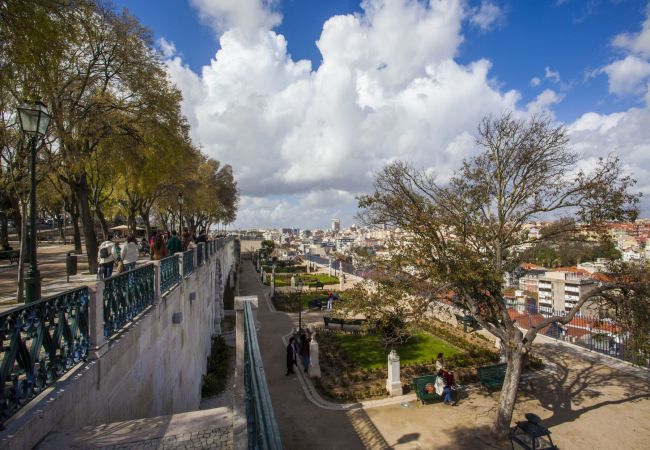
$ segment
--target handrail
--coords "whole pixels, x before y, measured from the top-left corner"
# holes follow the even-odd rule
[[[109,338],[145,309],[154,302],[154,264],[147,264],[137,268],[106,279],[104,280],[103,301],[104,325],[104,337]]]
[[[183,253],[183,277],[186,278],[194,271],[195,267],[194,266],[194,249],[189,249]]]
[[[248,420],[248,448],[264,450],[282,450],[282,444],[278,427],[273,408],[265,375],[256,332],[255,321],[250,302],[245,302],[244,306],[245,332],[245,353],[244,382],[246,390],[246,408]]]
[[[176,254],[160,260],[160,291],[162,295],[174,287],[180,282],[179,263],[179,256]]]
[[[88,312],[89,296],[88,286],[73,289],[24,305],[0,313],[0,425],[41,392],[79,362],[85,360],[88,354],[89,340]]]

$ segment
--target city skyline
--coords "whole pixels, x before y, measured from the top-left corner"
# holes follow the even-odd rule
[[[237,2],[194,0],[186,2],[161,2],[120,0],[115,3],[128,8],[153,30],[154,38],[166,61],[168,73],[184,94],[183,110],[192,127],[191,136],[209,155],[233,166],[242,196],[235,228],[296,226],[302,228],[325,227],[332,217],[340,217],[343,223],[355,223],[356,196],[371,190],[372,173],[397,157],[433,171],[442,183],[463,159],[478,153],[473,139],[480,117],[509,110],[521,117],[544,112],[568,127],[572,147],[582,156],[578,167],[590,169],[599,156],[618,152],[626,168],[639,182],[635,188],[646,194],[641,204],[642,217],[650,214],[650,132],[645,125],[650,122],[648,81],[650,77],[650,24],[647,2],[595,2],[561,1],[538,4],[498,1],[335,1],[331,2],[250,0]]]

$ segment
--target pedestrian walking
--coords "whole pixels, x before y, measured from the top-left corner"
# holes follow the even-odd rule
[[[332,309],[333,299],[334,293],[330,291],[328,294],[327,307],[328,310],[330,310]]]
[[[99,279],[111,278],[115,261],[119,252],[119,248],[115,242],[113,242],[113,233],[108,233],[106,241],[102,242],[99,246],[99,248],[97,260],[99,265],[98,274]]]
[[[180,239],[177,235],[176,229],[171,231],[171,236],[166,243],[169,255],[173,255],[178,252],[183,252],[183,245]]]
[[[121,251],[121,257],[124,267],[126,271],[132,270],[135,268],[138,257],[138,249],[134,235],[130,235],[127,240],[123,245]]]
[[[182,243],[183,251],[187,251],[191,241],[191,237],[189,231],[187,227],[184,227],[183,231],[181,235],[181,239]]]
[[[151,260],[160,260],[168,256],[168,251],[162,234],[158,234],[151,250]]]
[[[305,373],[308,373],[310,362],[310,337],[308,333],[303,333],[301,336],[301,343],[300,354],[302,358],[302,362]]]
[[[297,365],[296,358],[296,354],[294,346],[295,342],[295,338],[291,337],[288,344],[286,348],[286,359],[287,371],[285,375],[287,376],[295,373],[292,366]]]

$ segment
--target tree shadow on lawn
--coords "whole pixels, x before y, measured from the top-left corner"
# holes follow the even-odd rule
[[[545,351],[544,355],[546,360],[555,365],[553,370],[545,371],[543,376],[536,376],[526,382],[522,382],[520,389],[521,394],[528,395],[538,400],[542,407],[552,411],[553,415],[549,419],[544,419],[543,424],[548,428],[561,424],[574,421],[584,414],[603,407],[632,402],[637,402],[650,396],[650,386],[647,381],[628,373],[591,362],[581,360],[576,365],[576,359],[571,357],[564,353],[555,351]]]

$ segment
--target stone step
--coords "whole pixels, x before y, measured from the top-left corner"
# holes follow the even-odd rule
[[[146,418],[87,427],[81,429],[51,433],[35,448],[41,450],[82,449],[209,449],[232,449],[232,411],[230,407],[224,407],[163,416]]]

